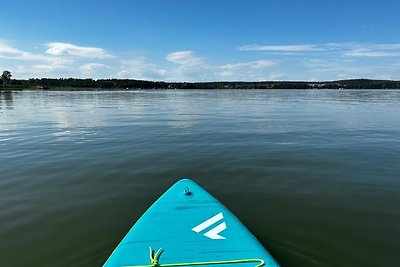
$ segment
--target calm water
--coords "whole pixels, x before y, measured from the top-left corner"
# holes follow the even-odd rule
[[[283,267],[339,266],[344,267],[400,266],[400,91],[316,91],[308,90],[167,91],[148,91],[94,92],[29,92],[0,93],[0,252],[1,266],[57,267],[82,266],[100,266],[139,216],[170,186],[181,177],[191,177],[220,200],[244,222]]]

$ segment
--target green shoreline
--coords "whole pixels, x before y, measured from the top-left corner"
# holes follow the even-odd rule
[[[56,79],[43,78],[42,79],[17,80],[13,79],[7,84],[0,85],[0,90],[110,90],[133,89],[400,89],[400,81],[384,80],[358,79],[331,81],[311,82],[313,81],[271,81],[249,82],[232,81],[232,82],[225,81],[215,82],[171,82],[122,79],[101,79],[97,80],[91,79],[76,79],[72,78],[66,79],[62,78]]]

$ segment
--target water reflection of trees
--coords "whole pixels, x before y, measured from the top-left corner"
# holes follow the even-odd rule
[[[0,109],[2,109],[4,107],[8,109],[13,109],[13,95],[12,91],[0,91]]]

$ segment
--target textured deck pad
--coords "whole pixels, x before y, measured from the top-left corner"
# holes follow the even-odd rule
[[[267,266],[279,266],[256,239],[227,208],[197,184],[187,178],[179,181],[174,185],[155,202],[136,223],[117,247],[104,265],[106,267],[114,267],[140,265],[150,265],[149,254],[149,246],[156,250],[161,248],[165,250],[160,259],[160,264],[175,263],[232,260],[256,258],[264,260]],[[239,267],[254,267],[256,263],[234,264]]]

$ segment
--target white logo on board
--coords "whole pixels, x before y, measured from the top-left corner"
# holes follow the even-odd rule
[[[224,218],[222,212],[221,212],[216,215],[212,217],[201,223],[192,229],[194,232],[199,233],[201,232],[212,225],[213,225],[220,221]],[[203,234],[205,236],[211,239],[226,239],[224,236],[218,235],[227,228],[226,224],[223,220],[223,222],[219,224],[210,230]]]

